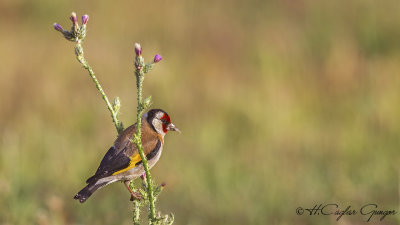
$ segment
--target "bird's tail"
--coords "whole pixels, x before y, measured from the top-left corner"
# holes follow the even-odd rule
[[[109,183],[110,182],[101,182],[103,183],[97,182],[92,182],[94,183],[90,183],[84,188],[75,195],[74,198],[75,199],[79,200],[80,203],[84,203],[95,191],[103,187]]]

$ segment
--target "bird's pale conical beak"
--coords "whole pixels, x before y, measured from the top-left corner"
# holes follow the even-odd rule
[[[170,123],[167,127],[167,130],[173,131],[177,131],[178,133],[182,133],[181,132],[174,124]]]

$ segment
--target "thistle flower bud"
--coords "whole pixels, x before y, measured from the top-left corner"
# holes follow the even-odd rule
[[[162,59],[161,55],[157,54],[154,56],[154,63],[157,63],[161,61]]]
[[[75,12],[72,12],[71,15],[70,19],[72,22],[74,26],[78,26],[78,21],[77,16]]]
[[[54,23],[53,25],[54,29],[60,32],[62,32],[64,30],[60,24]]]
[[[135,42],[134,49],[135,47],[135,52],[137,56],[141,56],[142,54],[142,48],[140,44],[136,43]]]
[[[89,19],[89,16],[86,14],[82,16],[82,25],[86,25]]]

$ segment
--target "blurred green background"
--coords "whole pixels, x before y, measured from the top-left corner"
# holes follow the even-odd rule
[[[337,203],[343,211],[348,205],[357,210],[365,204],[376,203],[381,210],[399,209],[400,83],[400,5],[397,0],[378,1],[368,0],[340,1],[285,0],[279,1],[180,1],[176,0],[132,1],[54,1],[50,0],[30,1],[2,0],[0,4],[0,211],[0,225],[23,224],[131,224],[132,205],[123,184],[113,184],[97,192],[83,205],[71,199],[84,185],[85,180],[94,173],[101,159],[117,136],[108,111],[85,70],[75,60],[72,43],[66,41],[51,25],[56,21],[68,29],[70,12],[89,13],[88,33],[84,46],[87,59],[93,67],[109,98],[120,97],[122,104],[122,120],[127,126],[135,121],[136,94],[133,70],[134,42],[142,43],[144,57],[149,61],[157,52],[165,58],[145,80],[144,95],[153,95],[153,106],[167,111],[176,125],[184,132],[180,135],[168,133],[162,158],[152,172],[157,183],[168,183],[157,204],[159,211],[176,214],[175,224],[365,224],[366,216],[345,216],[337,222],[335,216],[297,216],[296,207],[312,208],[316,204]],[[374,216],[371,223],[396,224],[400,222],[396,214],[381,221]]]

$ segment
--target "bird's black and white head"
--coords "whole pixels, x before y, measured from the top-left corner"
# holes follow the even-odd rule
[[[169,130],[174,131],[176,131],[180,133],[180,130],[173,124],[171,122],[169,115],[164,111],[160,109],[152,109],[145,114],[143,116],[156,132],[164,136]]]

